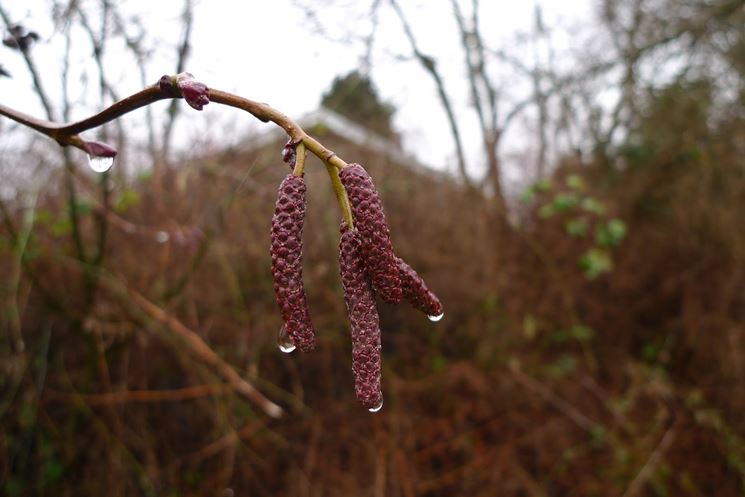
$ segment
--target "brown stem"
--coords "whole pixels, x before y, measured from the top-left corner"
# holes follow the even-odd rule
[[[181,98],[178,94],[164,90],[158,85],[152,85],[115,103],[98,113],[78,122],[62,124],[35,118],[4,105],[0,104],[0,114],[33,129],[54,139],[62,146],[73,146],[85,151],[85,143],[78,133],[100,126],[134,110],[147,106],[159,100]],[[209,89],[209,101],[244,110],[263,122],[272,122],[281,128],[296,142],[315,155],[326,165],[344,217],[348,225],[352,227],[352,214],[346,194],[338,180],[337,170],[346,167],[347,163],[303,130],[298,124],[281,112],[264,103],[256,102],[221,90]]]
[[[161,100],[181,97],[164,91],[157,85],[152,85],[113,104],[95,115],[74,123],[59,123],[38,119],[4,105],[0,104],[0,114],[33,129],[54,139],[61,145],[66,146],[70,145],[84,150],[83,141],[77,134],[102,125],[135,110]],[[346,162],[309,135],[296,123],[284,114],[265,103],[260,103],[220,90],[210,89],[209,93],[210,101],[244,110],[263,122],[273,122],[284,130],[295,141],[302,141],[307,149],[323,161],[339,169],[347,166]]]

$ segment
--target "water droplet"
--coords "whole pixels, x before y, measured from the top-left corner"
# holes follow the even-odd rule
[[[441,320],[444,316],[444,312],[437,315],[432,315],[428,316],[428,319],[433,322],[437,322]]]
[[[169,240],[170,236],[167,232],[163,231],[158,231],[155,238],[158,243],[165,243]]]
[[[378,412],[382,409],[383,405],[383,399],[381,396],[381,399],[379,403],[375,406],[371,408],[367,409],[370,411],[368,412],[374,413]]]
[[[294,351],[296,347],[288,333],[285,325],[283,325],[279,331],[277,342],[279,350],[284,353],[290,353]]]
[[[95,172],[102,173],[108,171],[113,166],[114,162],[114,157],[94,156],[89,155],[88,158],[90,168]]]

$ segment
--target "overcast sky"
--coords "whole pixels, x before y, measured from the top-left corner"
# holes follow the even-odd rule
[[[187,69],[209,85],[257,100],[267,102],[296,119],[315,108],[334,77],[360,67],[363,45],[349,36],[366,36],[372,23],[363,6],[370,2],[334,2],[346,8],[323,8],[327,1],[319,1],[317,20],[310,19],[289,0],[257,1],[205,0],[197,3],[192,54]],[[454,169],[454,154],[446,120],[438,101],[434,85],[416,62],[400,58],[411,54],[399,22],[388,8],[381,11],[372,60],[371,74],[383,98],[396,106],[395,126],[404,133],[406,147],[431,166]],[[468,108],[468,92],[464,78],[463,61],[449,0],[400,0],[412,24],[423,51],[436,57],[459,112]],[[179,40],[181,1],[129,0],[120,4],[127,13],[139,15],[147,29],[149,40],[159,40],[153,62],[148,66],[149,78],[154,83],[162,73],[173,72],[175,47]],[[47,85],[52,95],[59,99],[59,64],[64,46],[49,20],[49,0],[1,2],[12,16],[39,31],[43,39],[33,52],[48,76]],[[510,2],[482,0],[481,30],[492,48],[514,46],[518,32],[530,30],[536,2]],[[542,5],[545,25],[557,27],[554,45],[559,51],[572,48],[573,40],[592,16],[591,0],[538,1]],[[19,56],[3,48],[0,61],[15,77],[0,80],[3,101],[36,115],[42,115]],[[122,59],[112,65],[112,78],[123,96],[139,89],[138,72],[132,61],[122,56],[112,47],[110,57]],[[257,125],[248,118],[210,105],[205,113],[209,123],[230,122],[230,129],[237,134]],[[97,108],[94,81],[73,80],[72,95],[80,101],[75,113],[80,117]],[[73,58],[80,66],[92,64],[89,46],[83,37],[75,40],[78,49]],[[474,121],[465,120],[471,162],[478,167],[478,142],[473,131]],[[516,98],[528,89],[505,81],[505,91]],[[182,135],[206,128],[203,120],[194,120],[190,130],[183,128]],[[524,146],[524,138],[512,136],[508,145],[517,147]]]

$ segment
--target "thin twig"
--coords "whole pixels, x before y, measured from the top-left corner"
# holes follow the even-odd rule
[[[46,92],[43,87],[39,73],[34,61],[28,49],[24,49],[19,46],[19,50],[23,57],[33,81],[35,90],[44,109],[48,119],[53,120],[54,118],[54,112]],[[9,32],[14,25],[13,24],[9,16],[2,6],[0,6],[0,16]]]
[[[595,433],[600,425],[586,416],[578,409],[557,395],[548,388],[533,378],[522,372],[519,367],[510,367],[510,372],[517,382],[536,393],[573,422],[579,427],[590,433]]]
[[[472,183],[467,171],[464,149],[461,136],[460,131],[450,99],[445,88],[444,82],[436,66],[436,62],[432,57],[425,54],[419,49],[417,42],[410,25],[401,8],[396,0],[389,0],[401,22],[406,36],[409,41],[412,51],[417,59],[425,70],[429,73],[435,83],[440,101],[446,114],[455,145],[459,171],[462,178],[465,184],[470,187]]]
[[[114,391],[102,394],[86,394],[69,393],[46,389],[43,394],[51,401],[76,402],[82,399],[88,406],[134,403],[178,402],[186,400],[191,400],[204,397],[231,394],[234,390],[233,386],[228,384],[207,384],[177,389],[161,390],[144,390]]]
[[[127,292],[134,302],[147,314],[152,318],[164,325],[175,334],[182,338],[190,347],[193,353],[213,368],[229,382],[237,391],[256,404],[268,415],[276,418],[281,416],[283,412],[282,408],[268,399],[246,380],[242,377],[210,347],[206,344],[198,334],[188,328],[174,317],[169,314],[137,292],[127,288]]]
[[[176,75],[184,71],[186,63],[191,51],[191,47],[190,43],[193,23],[193,5],[192,0],[185,0],[181,18],[183,23],[183,31],[182,38],[177,50]],[[162,140],[162,160],[167,161],[168,159],[174,126],[179,115],[179,107],[174,99],[170,104],[167,110],[168,118],[164,128]]]
[[[633,497],[639,494],[645,485],[653,475],[663,460],[664,455],[668,451],[675,440],[677,434],[676,425],[674,421],[666,431],[658,444],[642,468],[627,488],[622,497]]]

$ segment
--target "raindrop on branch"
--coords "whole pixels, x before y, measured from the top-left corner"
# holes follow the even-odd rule
[[[88,160],[90,168],[95,172],[100,173],[110,170],[114,163],[114,157],[94,156],[88,155]]]

